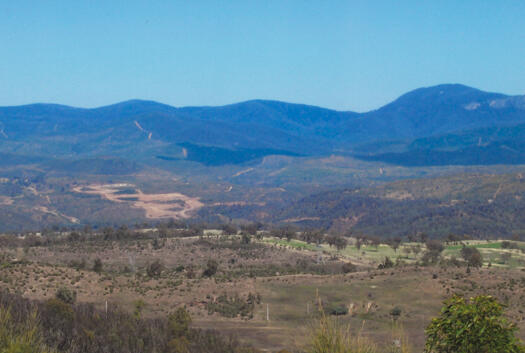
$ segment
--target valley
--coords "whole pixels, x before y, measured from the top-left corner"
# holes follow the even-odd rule
[[[101,347],[130,345],[129,352],[170,350],[174,313],[191,319],[191,330],[185,334],[197,351],[252,352],[303,352],[311,342],[314,327],[327,319],[347,326],[362,339],[379,344],[375,351],[401,352],[395,342],[403,341],[405,352],[422,352],[427,338],[425,331],[448,297],[490,295],[506,307],[506,318],[517,325],[517,336],[523,339],[525,294],[525,155],[521,141],[525,114],[521,96],[511,97],[458,85],[441,85],[412,91],[379,109],[364,113],[343,112],[298,104],[257,100],[219,107],[174,107],[150,101],[130,101],[91,110],[44,104],[0,109],[0,305],[37,306],[51,329],[45,334],[56,343],[55,332],[68,332],[64,347]],[[116,343],[114,337],[128,337],[132,330],[134,338]]]
[[[392,309],[400,308],[398,320],[415,351],[419,351],[424,342],[423,328],[431,317],[438,313],[442,300],[454,293],[468,296],[484,293],[492,294],[508,306],[509,315],[524,332],[525,318],[521,310],[524,304],[525,242],[457,240],[445,244],[439,264],[426,263],[424,259],[428,246],[420,242],[403,242],[395,249],[388,244],[348,238],[348,246],[337,248],[323,241],[317,245],[303,241],[301,233],[294,234],[293,239],[277,238],[265,230],[246,236],[218,229],[197,230],[161,227],[157,229],[106,229],[100,233],[49,233],[41,236],[27,235],[24,240],[4,236],[0,237],[3,248],[0,287],[36,300],[50,300],[60,288],[65,287],[75,291],[77,303],[91,303],[101,310],[117,305],[129,311],[139,310],[142,316],[152,318],[165,316],[183,304],[191,313],[195,327],[217,330],[225,335],[234,333],[245,343],[266,351],[301,348],[316,316],[316,303],[319,297],[328,309],[342,307],[348,312],[342,319],[366,336],[380,342],[388,342],[399,334],[392,330]],[[460,252],[462,246],[478,248],[484,258],[480,267],[467,268]],[[387,258],[395,262],[382,268]],[[98,258],[103,268],[93,267]],[[207,274],[211,265],[214,273]]]

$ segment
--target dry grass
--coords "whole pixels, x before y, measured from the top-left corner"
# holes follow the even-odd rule
[[[57,289],[63,286],[76,290],[79,302],[94,302],[102,308],[105,302],[132,310],[135,301],[142,300],[146,303],[144,314],[148,316],[165,315],[179,305],[186,305],[192,314],[196,326],[216,329],[227,334],[237,334],[242,340],[258,347],[276,351],[281,348],[304,347],[308,342],[308,330],[318,297],[326,304],[338,303],[349,308],[349,314],[338,318],[338,329],[357,328],[347,339],[365,338],[389,346],[393,340],[399,340],[404,353],[409,351],[405,342],[410,342],[416,351],[422,348],[425,339],[423,329],[439,311],[443,299],[455,293],[466,295],[491,294],[508,305],[508,314],[513,321],[517,322],[522,336],[525,328],[525,272],[518,269],[485,268],[467,273],[465,268],[416,267],[412,265],[385,270],[365,269],[356,273],[333,275],[296,274],[290,275],[271,273],[265,276],[249,277],[246,270],[252,266],[263,268],[276,265],[294,267],[298,260],[316,261],[318,253],[307,249],[300,250],[267,244],[253,244],[246,249],[221,246],[218,239],[167,239],[163,246],[155,248],[150,240],[108,241],[93,241],[20,249],[3,249],[4,263],[0,272],[0,286],[34,299],[47,299],[54,296]],[[255,307],[253,319],[225,318],[215,314],[209,315],[205,305],[224,293],[245,298],[249,293],[260,293],[263,302]],[[215,278],[202,278],[201,273],[209,258],[219,259],[219,272]],[[145,267],[155,259],[160,259],[165,268],[159,278],[150,278],[145,273]],[[105,272],[98,274],[90,270],[95,257],[100,257],[104,263]],[[396,306],[401,309],[400,323],[404,330],[393,324],[390,312]],[[86,269],[70,268],[70,260],[86,259]],[[195,268],[195,278],[187,278],[187,270],[175,271],[178,265]],[[135,262],[135,271],[123,272],[124,268],[130,266],[130,257]],[[266,321],[266,308],[268,304],[270,321]]]

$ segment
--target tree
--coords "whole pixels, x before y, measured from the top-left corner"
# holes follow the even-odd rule
[[[103,269],[103,264],[101,259],[100,258],[96,258],[94,262],[93,271],[97,273],[101,273]]]
[[[392,260],[387,256],[388,257],[385,257],[384,261],[378,265],[378,269],[386,269],[394,267],[394,264]]]
[[[431,323],[426,330],[427,339],[425,347],[425,353],[448,353],[452,352],[471,353],[512,353],[525,352],[525,348],[515,336],[517,329],[515,325],[508,322],[503,316],[503,306],[494,298],[490,296],[480,296],[467,300],[458,296],[454,296],[445,302],[439,317],[432,319]]]
[[[316,230],[305,230],[301,235],[302,240],[309,244],[312,243],[316,242],[317,240],[318,239],[322,237],[322,233],[320,231]]]
[[[160,276],[162,271],[164,268],[163,264],[158,259],[148,265],[146,271],[149,277],[156,278]]]
[[[295,230],[290,226],[283,226],[283,227],[272,229],[270,233],[272,237],[273,236],[282,239],[282,238],[286,238],[289,242],[296,234]]]
[[[342,250],[346,248],[348,243],[347,244],[347,240],[343,237],[341,236],[336,236],[334,242],[334,244],[337,250]]]
[[[241,230],[249,235],[256,235],[259,228],[259,224],[255,223],[249,223],[251,224],[246,224],[241,226]]]
[[[467,262],[468,266],[477,267],[481,267],[483,263],[483,258],[481,254],[477,248],[464,246],[461,250],[461,254],[464,260]]]
[[[171,336],[176,337],[186,336],[189,333],[190,325],[192,321],[191,317],[188,311],[183,307],[179,307],[176,311],[168,316],[168,325]]]
[[[250,244],[251,240],[251,238],[250,234],[243,231],[242,235],[241,236],[241,242],[244,244]]]
[[[221,226],[223,235],[236,235],[238,231],[238,229],[236,225],[229,223],[231,224],[224,224],[222,227]]]
[[[184,353],[189,352],[189,341],[187,337],[190,331],[191,317],[188,311],[184,308],[180,307],[173,313],[168,316],[168,326],[170,334],[172,338],[168,344],[168,351],[171,353]]]
[[[390,312],[390,314],[393,320],[396,321],[398,320],[401,315],[402,311],[399,307],[395,306]]]
[[[455,243],[460,240],[460,237],[452,233],[451,233],[447,235],[446,241],[449,243]]]
[[[208,277],[215,275],[218,269],[218,264],[216,260],[209,259],[207,263],[207,266],[203,273],[203,276]]]
[[[426,243],[426,247],[427,249],[423,257],[423,262],[427,264],[430,263],[437,263],[440,257],[441,253],[444,249],[443,245],[440,241],[436,240],[428,240]]]
[[[391,248],[396,252],[400,245],[402,241],[402,239],[398,237],[393,237],[395,238],[390,239],[388,243]]]
[[[434,252],[441,253],[444,249],[443,243],[438,240],[428,240],[426,243],[426,247],[428,251],[432,251]]]
[[[284,236],[287,240],[289,243],[293,237],[294,239],[295,233],[295,232],[291,227],[287,227],[283,230],[284,232]]]
[[[377,249],[381,243],[381,239],[380,238],[376,236],[371,236],[373,237],[369,237],[370,244]]]

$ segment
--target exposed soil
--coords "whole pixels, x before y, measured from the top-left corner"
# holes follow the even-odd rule
[[[98,195],[112,202],[129,203],[131,207],[143,209],[147,218],[155,219],[156,218],[176,218],[174,219],[188,218],[204,205],[198,198],[189,196],[176,192],[170,193],[148,194],[144,193],[133,184],[121,183],[119,184],[92,184],[85,186],[78,186],[72,189],[74,192]],[[124,190],[130,190],[125,193],[121,192]]]

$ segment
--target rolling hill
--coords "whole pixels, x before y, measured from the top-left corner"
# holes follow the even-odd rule
[[[343,232],[350,229],[354,232],[383,237],[414,235],[422,232],[434,237],[445,237],[451,233],[458,235],[468,235],[481,238],[498,236],[509,237],[514,234],[525,236],[525,220],[522,215],[525,211],[525,180],[522,173],[514,173],[499,175],[458,175],[435,178],[426,178],[398,181],[371,188],[336,190],[309,195],[292,203],[275,214],[278,221],[306,226],[331,228]]]
[[[523,150],[519,144],[525,120],[525,97],[485,92],[462,85],[448,84],[414,90],[376,110],[365,113],[343,112],[312,106],[274,101],[256,100],[218,107],[188,107],[178,108],[150,101],[133,100],[94,109],[77,108],[53,104],[36,104],[12,107],[0,107],[0,145],[2,152],[26,158],[36,156],[60,158],[87,158],[97,156],[111,156],[147,162],[162,156],[167,160],[185,158],[186,153],[180,144],[186,143],[199,149],[201,158],[193,159],[206,165],[212,164],[214,152],[204,153],[205,149],[221,149],[221,164],[244,163],[247,149],[255,159],[271,154],[294,154],[307,155],[354,154],[360,158],[384,161],[389,163],[413,165],[472,164],[492,164],[491,159],[501,160],[500,145],[506,145],[519,154],[508,159],[508,163],[523,163]],[[443,155],[443,143],[438,143],[439,139],[443,141],[463,139],[461,144],[445,146],[447,150],[461,157]],[[487,158],[472,158],[481,151]],[[490,144],[478,144],[480,140]]]

